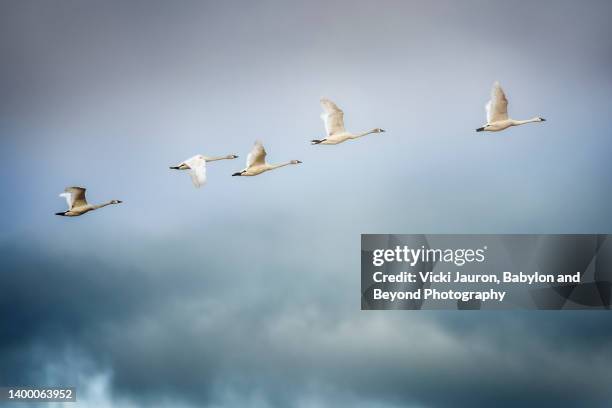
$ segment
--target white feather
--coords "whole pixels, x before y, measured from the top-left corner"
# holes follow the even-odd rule
[[[491,93],[491,98],[488,102],[485,107],[487,115],[487,123],[492,123],[509,119],[507,109],[508,101],[502,88],[499,82],[494,82]]]
[[[263,165],[265,164],[266,152],[263,146],[261,141],[256,141],[251,151],[247,156],[246,167],[248,168],[254,166]]]
[[[198,188],[206,184],[207,179],[206,178],[206,169],[205,164],[202,164],[202,165],[190,168],[190,175],[193,183],[196,188]]]
[[[343,117],[344,113],[335,103],[330,100],[326,98],[322,98],[320,101],[322,107],[324,111],[321,115],[321,119],[323,120],[326,130],[327,136],[331,136],[346,133]]]
[[[72,193],[65,192],[60,194],[59,193],[59,197],[63,197],[65,198],[67,202],[68,210],[71,210],[73,205]]]

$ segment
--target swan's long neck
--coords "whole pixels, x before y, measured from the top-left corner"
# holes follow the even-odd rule
[[[376,129],[373,129],[368,131],[354,135],[352,138],[353,139],[359,138],[376,132]]]
[[[270,170],[276,169],[282,167],[293,164],[291,161],[288,161],[288,162],[277,164],[272,164],[268,165]]]
[[[205,157],[205,161],[208,162],[221,160],[226,159],[231,159],[234,157],[230,156],[220,156],[218,157]]]
[[[116,204],[112,201],[111,201],[97,205],[93,205],[92,208],[94,210],[96,210],[105,207],[109,205],[111,205]]]
[[[513,120],[512,123],[515,126],[521,125],[529,123],[539,122],[543,121],[538,117],[535,117],[530,119],[524,120]]]

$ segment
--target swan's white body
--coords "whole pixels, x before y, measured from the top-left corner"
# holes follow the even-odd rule
[[[170,167],[171,169],[182,170],[189,170],[192,181],[194,186],[198,188],[206,184],[207,179],[206,174],[206,158],[201,155],[196,155],[184,161],[176,166]]]
[[[270,164],[265,161],[267,153],[261,142],[262,141],[256,141],[250,153],[248,154],[245,169],[232,175],[233,176],[255,176],[270,170],[272,170],[289,165],[298,164],[302,163],[300,160],[292,160],[284,163],[276,164]]]
[[[66,198],[68,207],[68,211],[57,213],[55,214],[57,215],[73,217],[82,215],[86,213],[109,205],[118,204],[122,203],[122,201],[114,200],[98,205],[92,205],[87,203],[85,195],[86,189],[81,187],[67,187],[64,192],[58,196]]]
[[[312,144],[335,145],[352,139],[356,139],[373,133],[378,133],[385,132],[383,129],[377,128],[358,134],[353,134],[347,131],[346,130],[344,124],[344,113],[335,103],[328,99],[322,98],[320,101],[322,107],[324,111],[321,116],[325,126],[327,136],[323,139],[310,140]]]
[[[487,115],[487,124],[475,130],[478,131],[490,131],[495,132],[507,129],[507,128],[528,123],[542,122],[546,120],[540,117],[536,117],[525,120],[515,120],[508,117],[508,110],[507,112],[508,101],[502,88],[499,82],[495,82],[492,89],[491,98],[485,107]]]

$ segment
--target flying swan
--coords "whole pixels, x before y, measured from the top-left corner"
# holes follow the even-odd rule
[[[189,170],[192,181],[194,186],[198,188],[206,184],[207,179],[206,174],[206,157],[202,155],[196,155],[184,161],[178,165],[170,167],[170,169],[181,170]]]
[[[262,141],[256,141],[250,153],[248,154],[245,169],[239,172],[232,174],[232,176],[255,176],[270,170],[272,170],[289,165],[293,165],[303,163],[298,160],[291,160],[287,162],[278,164],[270,164],[266,163],[266,152],[261,142]]]
[[[311,144],[316,144],[333,145],[341,143],[351,139],[355,139],[374,133],[386,132],[383,129],[377,128],[355,135],[345,130],[344,123],[344,112],[332,101],[326,98],[322,98],[320,101],[322,107],[325,112],[320,115],[325,125],[327,137],[323,139],[319,139],[311,140]]]
[[[66,199],[68,206],[68,211],[56,213],[56,215],[73,217],[82,215],[86,213],[110,205],[119,204],[123,202],[119,200],[114,200],[98,205],[92,205],[87,203],[85,195],[86,189],[81,187],[67,187],[64,192],[58,196],[63,197]]]
[[[487,124],[475,130],[478,132],[483,131],[492,131],[494,132],[504,130],[512,126],[516,126],[528,123],[545,121],[545,119],[541,117],[535,117],[531,119],[523,120],[515,120],[508,117],[507,107],[508,101],[502,88],[499,82],[496,81],[493,86],[491,94],[491,100],[487,103],[485,107],[487,114]]]

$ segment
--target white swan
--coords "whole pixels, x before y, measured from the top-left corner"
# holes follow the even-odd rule
[[[526,120],[515,120],[508,117],[507,107],[508,101],[502,88],[499,82],[496,81],[493,85],[491,96],[491,100],[487,103],[485,107],[487,114],[487,124],[475,130],[478,132],[483,131],[492,131],[494,132],[506,129],[512,126],[516,126],[528,123],[545,121],[545,119],[541,117],[536,117]]]
[[[261,142],[262,141],[256,141],[252,149],[247,158],[246,167],[244,170],[232,174],[232,176],[255,176],[267,171],[272,170],[289,165],[293,165],[303,163],[298,160],[291,160],[287,162],[278,164],[270,164],[266,163],[266,152]]]
[[[202,155],[196,155],[184,161],[178,165],[170,167],[170,169],[181,170],[189,170],[192,181],[195,187],[198,188],[206,184],[207,179],[206,174],[206,158]]]
[[[81,187],[67,187],[64,192],[58,196],[63,197],[66,199],[68,206],[68,211],[56,213],[56,215],[73,217],[82,215],[88,212],[110,205],[123,203],[119,200],[114,200],[98,205],[91,205],[87,203],[85,195],[86,189]]]
[[[345,130],[344,123],[344,113],[335,103],[328,99],[322,98],[320,102],[324,112],[321,117],[325,125],[327,136],[323,139],[319,139],[311,140],[311,144],[316,144],[333,145],[341,143],[351,139],[356,139],[372,133],[377,133],[386,132],[383,129],[377,128],[355,135]]]

